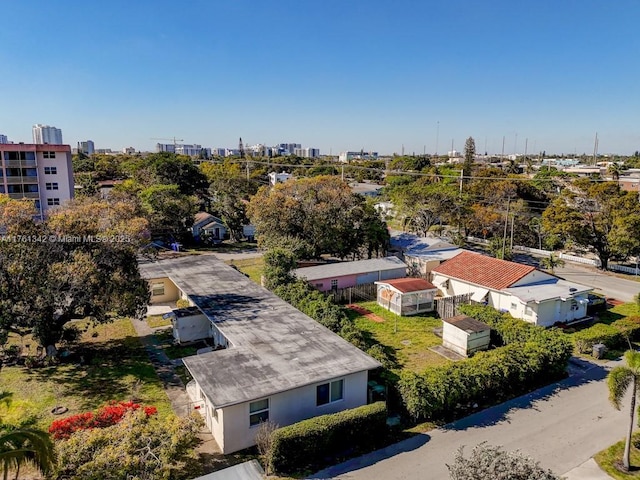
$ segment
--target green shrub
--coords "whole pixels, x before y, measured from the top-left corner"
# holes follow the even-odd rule
[[[176,306],[178,309],[187,308],[190,306],[189,301],[186,299],[182,299],[182,298],[176,301]]]
[[[567,341],[550,349],[543,343],[530,341],[525,343],[515,343],[496,349],[478,353],[469,359],[443,366],[428,369],[421,375],[404,371],[398,384],[398,388],[406,409],[411,416],[417,419],[448,419],[455,415],[457,409],[476,404],[481,405],[494,404],[535,388],[563,375],[572,350],[571,343]]]
[[[386,420],[387,414],[384,401],[328,415],[311,418],[276,430],[273,435],[270,449],[267,455],[267,461],[271,472],[282,474],[292,474],[309,470],[316,470],[348,457],[368,452],[376,448],[385,437],[387,430]]]
[[[575,333],[573,337],[576,348],[580,353],[591,353],[594,344],[601,343],[610,349],[615,349],[624,342],[624,338],[620,330],[611,325],[599,323]]]

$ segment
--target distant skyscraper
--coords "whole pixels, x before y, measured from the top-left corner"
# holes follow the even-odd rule
[[[93,141],[89,140],[86,141],[78,142],[78,152],[81,152],[87,155],[91,155],[95,153],[95,146]]]
[[[9,144],[8,139],[6,135],[0,134],[0,144]]]
[[[62,135],[61,130],[55,127],[46,125],[39,124],[35,124],[32,129],[33,137],[34,144],[44,144],[59,145],[63,144]]]

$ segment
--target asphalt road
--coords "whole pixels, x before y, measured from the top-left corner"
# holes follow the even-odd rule
[[[640,292],[640,282],[618,277],[614,275],[593,269],[588,269],[572,263],[566,262],[564,266],[555,269],[555,274],[567,280],[596,288],[596,293],[601,293],[608,297],[610,297],[627,302],[633,301],[633,296]]]
[[[468,451],[478,444],[485,441],[493,445],[501,445],[507,450],[518,450],[540,461],[542,465],[561,475],[587,461],[594,454],[624,437],[628,416],[626,409],[617,412],[608,401],[608,393],[605,381],[607,370],[601,367],[595,367],[583,373],[501,405],[488,409],[449,425],[412,438],[381,450],[327,469],[310,478],[318,478],[407,480],[419,478],[429,480],[449,479],[446,463],[451,463],[457,449],[464,445]]]

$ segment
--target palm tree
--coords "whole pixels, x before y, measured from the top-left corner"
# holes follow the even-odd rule
[[[17,480],[19,476],[21,466],[25,464],[32,464],[41,472],[45,474],[49,473],[53,464],[54,456],[54,449],[48,433],[39,430],[29,429],[20,429],[22,430],[5,431],[0,436],[0,462],[3,472],[3,480],[8,480],[10,470],[15,469],[16,473],[15,479]]]
[[[622,169],[621,164],[617,162],[612,162],[607,168],[607,173],[609,173],[614,181],[615,181],[619,184],[619,180]]]
[[[548,270],[554,275],[554,268],[562,266],[566,263],[563,260],[551,253],[549,257],[543,258],[541,262],[543,267]]]
[[[628,389],[631,388],[632,392],[630,411],[630,420],[626,437],[624,454],[622,460],[623,468],[628,471],[630,467],[630,451],[631,439],[633,428],[636,399],[640,385],[640,353],[633,350],[628,350],[624,356],[627,365],[615,367],[608,375],[607,381],[609,390],[609,398],[614,407],[619,411],[621,406],[621,401]]]

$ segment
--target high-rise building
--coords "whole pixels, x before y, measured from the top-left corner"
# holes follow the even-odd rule
[[[14,144],[0,144],[0,193],[7,193],[11,199],[32,199],[41,218],[46,215],[47,210],[62,205],[73,197],[74,187],[71,150],[70,145]]]
[[[33,136],[33,140],[34,144],[40,144],[61,145],[63,144],[62,135],[61,129],[51,126],[39,124],[35,124],[32,129]]]
[[[78,152],[87,155],[93,155],[95,152],[95,146],[93,141],[92,140],[88,140],[86,141],[78,142]]]
[[[0,134],[0,144],[5,144],[9,143],[8,138],[6,135]]]

